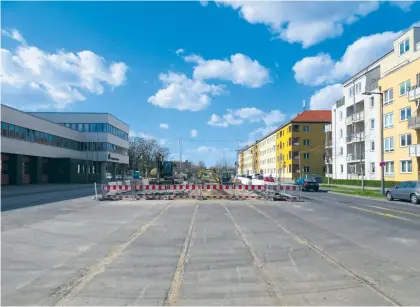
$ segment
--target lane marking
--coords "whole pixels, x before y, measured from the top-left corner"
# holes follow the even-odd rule
[[[181,288],[184,269],[189,257],[189,252],[192,239],[192,236],[195,224],[195,218],[199,207],[199,203],[197,203],[194,210],[191,220],[189,229],[183,245],[182,249],[176,268],[172,281],[171,285],[164,303],[164,306],[169,306],[176,305],[179,296],[180,288]]]
[[[281,306],[288,305],[286,300],[282,296],[280,289],[276,285],[270,276],[267,266],[265,264],[254,250],[241,228],[237,223],[235,219],[231,214],[226,205],[227,204],[223,204],[224,208],[225,208],[226,214],[232,222],[235,228],[236,228],[236,232],[238,236],[247,249],[253,260],[254,264],[262,279],[266,284],[267,290],[271,296],[275,299],[277,306]]]
[[[392,297],[383,291],[371,281],[364,277],[358,274],[345,266],[340,262],[332,256],[325,252],[321,248],[307,240],[303,237],[298,235],[291,231],[275,220],[266,213],[252,205],[253,204],[248,204],[248,206],[254,209],[272,222],[285,233],[290,235],[296,241],[301,244],[305,245],[311,250],[319,254],[348,273],[375,292],[379,294],[390,302],[394,305],[398,306],[402,306],[402,304]]]
[[[350,206],[350,208],[351,208],[367,212],[374,214],[391,218],[399,219],[407,221],[409,221],[411,220],[403,217],[402,217],[391,214],[382,213],[380,212],[367,209],[366,209],[359,207],[354,206]]]
[[[420,217],[420,214],[413,213],[404,211],[398,210],[387,208],[377,206],[369,205],[365,205],[373,208],[374,208],[390,211],[396,212],[398,213],[405,214],[413,216]]]
[[[144,224],[135,231],[129,236],[129,239],[121,244],[114,247],[110,250],[108,254],[99,261],[96,262],[84,269],[80,277],[75,280],[71,280],[57,288],[55,292],[50,295],[51,296],[63,292],[58,301],[53,305],[58,305],[62,306],[66,304],[69,300],[73,298],[96,276],[104,272],[107,266],[113,261],[119,257],[125,249],[139,237],[145,233],[162,215],[173,203],[169,203],[163,210],[148,223]]]

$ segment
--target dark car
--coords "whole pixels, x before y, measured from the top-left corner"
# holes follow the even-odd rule
[[[319,183],[316,181],[312,179],[304,179],[302,183],[302,191],[307,191],[312,190],[316,192],[320,191],[319,190]]]
[[[395,199],[404,200],[408,200],[412,202],[410,203],[417,204],[420,202],[420,181],[405,181],[391,188],[386,190],[386,198],[390,201],[394,200]]]

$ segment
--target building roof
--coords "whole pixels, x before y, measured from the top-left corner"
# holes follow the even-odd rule
[[[297,115],[290,121],[293,122],[331,122],[332,120],[332,114],[331,110],[307,110]]]

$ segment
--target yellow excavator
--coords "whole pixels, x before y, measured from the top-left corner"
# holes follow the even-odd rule
[[[234,180],[231,172],[223,172],[220,178],[217,174],[215,169],[201,169],[198,173],[197,179],[203,183],[210,183],[212,182],[220,184],[230,184],[234,183]]]

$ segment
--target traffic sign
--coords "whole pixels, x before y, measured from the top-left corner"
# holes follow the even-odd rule
[[[385,166],[385,162],[382,161],[379,163],[380,167],[381,167]]]

